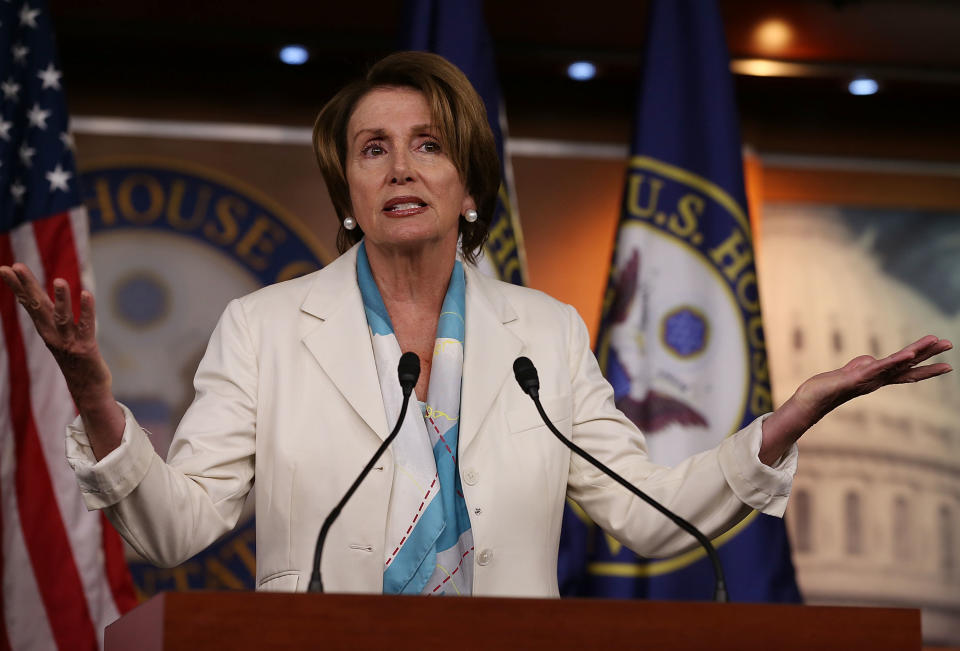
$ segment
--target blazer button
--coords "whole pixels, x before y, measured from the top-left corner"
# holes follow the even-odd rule
[[[488,565],[492,561],[493,557],[493,551],[489,549],[484,549],[479,553],[477,561],[479,565],[484,566]]]
[[[478,483],[479,478],[479,474],[475,469],[470,468],[465,471],[463,475],[463,479],[467,484],[472,486]]]

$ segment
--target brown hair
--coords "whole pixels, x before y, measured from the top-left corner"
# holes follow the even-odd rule
[[[478,218],[476,222],[468,222],[461,216],[459,226],[464,260],[475,264],[480,247],[486,239],[495,208],[500,182],[500,166],[494,137],[488,123],[483,102],[465,75],[454,65],[438,55],[422,52],[399,52],[390,55],[373,65],[364,77],[349,84],[336,94],[320,111],[313,128],[313,144],[316,157],[341,224],[336,244],[341,253],[361,239],[364,233],[358,226],[352,230],[345,229],[341,223],[352,211],[345,167],[347,151],[347,126],[357,103],[373,89],[388,87],[410,88],[423,93],[431,110],[431,114],[443,141],[443,146],[477,206]]]

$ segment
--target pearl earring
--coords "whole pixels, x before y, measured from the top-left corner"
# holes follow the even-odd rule
[[[343,227],[348,230],[352,230],[356,227],[357,223],[355,219],[351,216],[347,216],[343,221]]]
[[[478,212],[474,209],[469,209],[465,211],[464,216],[465,221],[472,223],[477,221],[478,217]]]

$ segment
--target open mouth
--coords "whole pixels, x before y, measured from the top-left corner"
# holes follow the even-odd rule
[[[426,207],[426,204],[419,202],[409,202],[405,203],[396,204],[385,209],[386,211],[391,212],[410,210],[418,208]]]
[[[383,212],[394,213],[404,213],[412,211],[416,212],[428,206],[427,204],[418,197],[412,196],[405,196],[403,197],[397,197],[390,200],[383,207]]]

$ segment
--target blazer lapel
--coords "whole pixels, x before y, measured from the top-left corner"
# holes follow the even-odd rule
[[[383,440],[389,433],[364,309],[356,278],[356,245],[329,265],[319,274],[301,306],[302,311],[320,320],[301,340],[340,392],[366,424]]]
[[[505,324],[517,319],[516,313],[497,287],[497,283],[465,264],[466,277],[466,322],[459,436],[461,449],[466,449],[476,436],[505,381],[512,381],[512,363],[523,348],[522,342]]]

